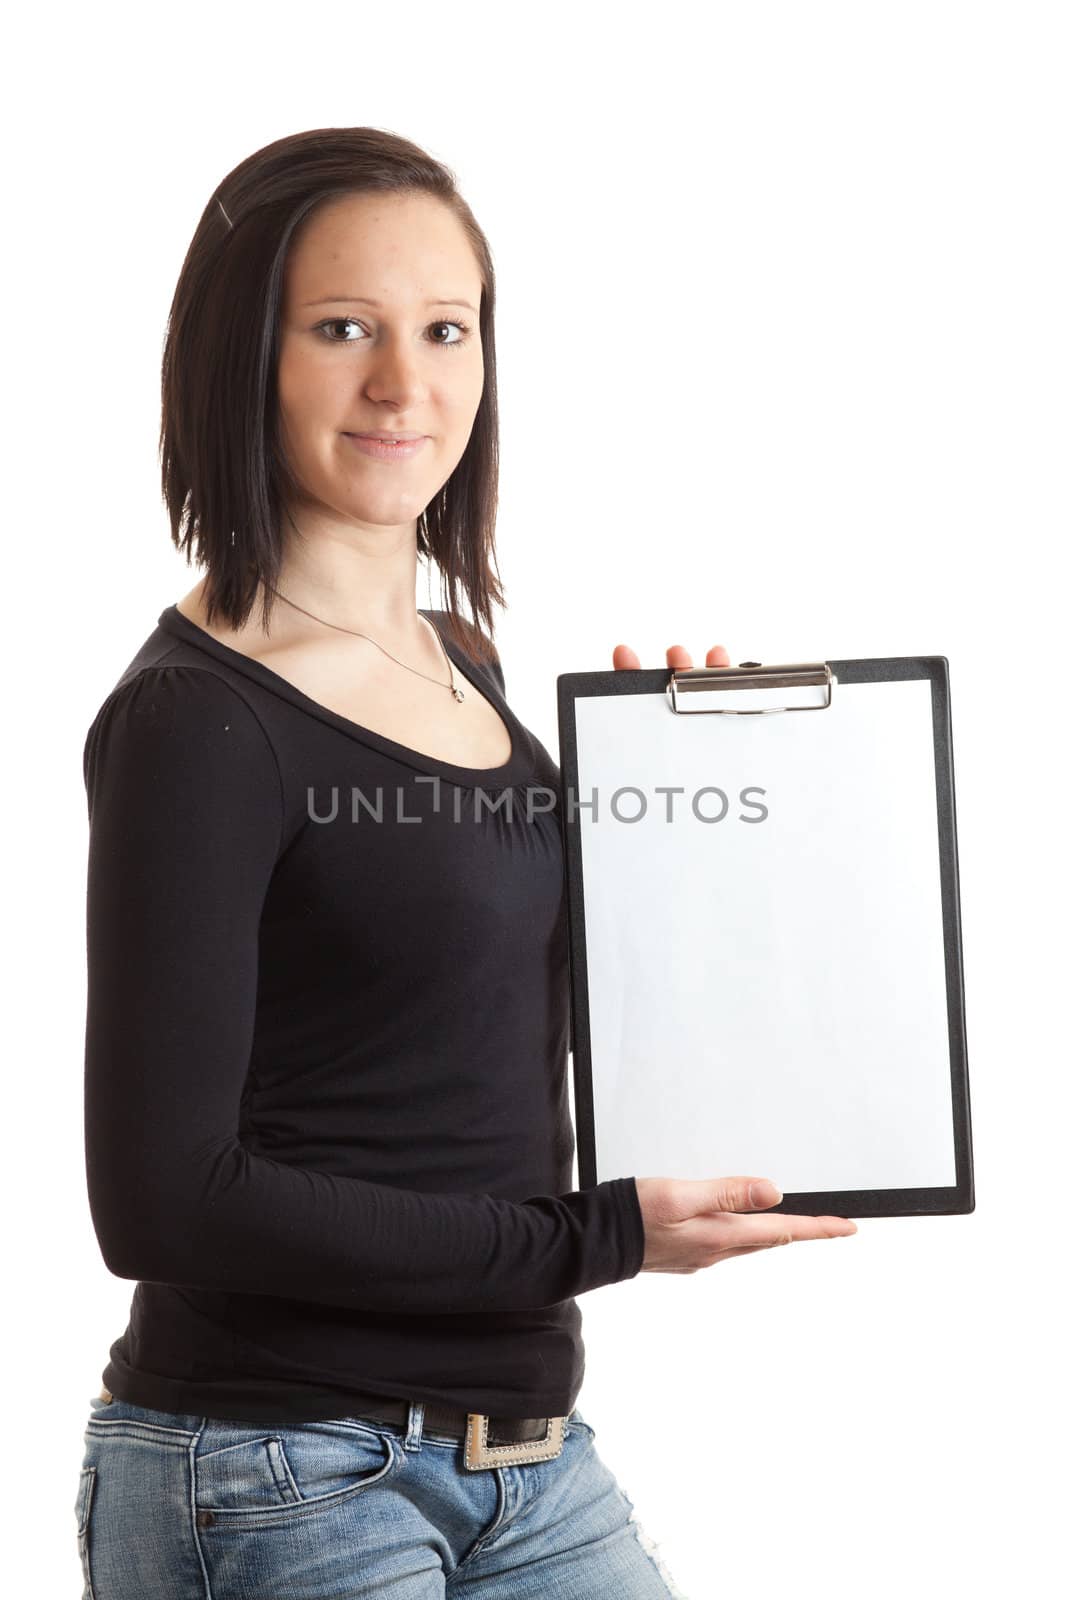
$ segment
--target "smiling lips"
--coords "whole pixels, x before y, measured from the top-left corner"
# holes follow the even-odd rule
[[[357,431],[351,436],[361,438],[382,440],[388,442],[412,441],[424,437],[415,432],[384,430],[380,432],[374,431]]]
[[[373,458],[380,460],[405,460],[413,456],[426,441],[425,436],[411,435],[397,435],[394,442],[380,435],[345,434],[357,449]]]

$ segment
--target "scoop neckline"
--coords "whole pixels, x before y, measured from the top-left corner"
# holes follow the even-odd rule
[[[437,628],[426,609],[415,609],[433,625],[449,658],[465,674],[473,676],[476,685],[502,717],[511,739],[511,755],[503,764],[488,768],[465,767],[434,757],[385,736],[325,706],[259,660],[222,643],[182,613],[174,602],[159,615],[158,626],[228,665],[319,720],[354,739],[423,772],[439,776],[461,787],[506,787],[531,767],[531,742],[524,727],[514,715],[489,672],[470,660],[453,639]]]

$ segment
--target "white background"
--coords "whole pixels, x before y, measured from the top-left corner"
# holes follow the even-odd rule
[[[557,673],[608,668],[620,641],[658,668],[670,643],[768,662],[936,652],[950,659],[977,1201],[971,1216],[862,1221],[855,1237],[760,1252],[686,1278],[646,1274],[584,1297],[589,1373],[578,1405],[684,1594],[842,1600],[1049,1592],[1063,1573],[1055,1528],[1063,1503],[1062,1272],[1062,569],[1065,399],[1064,8],[1009,2],[668,4],[641,10],[585,5],[57,7],[10,26],[5,96],[6,694],[8,786],[5,1213],[7,1285],[8,1568],[32,1551],[35,1594],[76,1593],[74,1509],[85,1417],[133,1289],[102,1266],[85,1201],[82,1144],[85,817],[81,743],[97,706],[163,609],[197,580],[171,548],[158,488],[158,367],[167,306],[195,220],[223,174],[264,142],[307,127],[366,124],[402,132],[451,166],[491,242],[498,275],[502,469],[499,555],[510,606],[498,634],[512,706],[555,753]]]

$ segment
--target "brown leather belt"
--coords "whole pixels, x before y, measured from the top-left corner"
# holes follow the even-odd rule
[[[564,1416],[511,1419],[465,1412],[459,1408],[428,1401],[423,1406],[423,1431],[465,1442],[464,1463],[471,1470],[483,1470],[496,1466],[525,1464],[555,1458],[562,1453]],[[352,1393],[353,1408],[350,1415],[361,1420],[386,1423],[407,1428],[410,1402],[364,1393]],[[114,1398],[105,1387],[99,1398],[109,1402]]]

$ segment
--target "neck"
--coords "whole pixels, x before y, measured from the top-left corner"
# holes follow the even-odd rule
[[[375,637],[398,639],[417,637],[425,625],[418,619],[416,599],[417,557],[413,531],[393,529],[366,531],[346,529],[343,535],[322,529],[307,531],[304,518],[299,541],[292,541],[284,556],[274,591],[282,598],[281,609],[292,612],[293,605],[329,623],[363,631]]]

